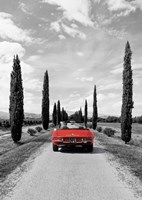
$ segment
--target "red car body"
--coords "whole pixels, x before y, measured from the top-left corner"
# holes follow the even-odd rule
[[[76,147],[80,146],[82,147],[86,147],[90,152],[93,151],[93,147],[94,133],[89,130],[90,129],[80,128],[64,128],[62,129],[58,129],[53,131],[52,136],[53,151],[58,151],[58,148],[61,147]]]

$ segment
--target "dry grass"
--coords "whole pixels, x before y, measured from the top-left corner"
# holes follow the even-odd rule
[[[106,150],[114,155],[116,160],[120,162],[123,165],[128,167],[132,173],[140,179],[141,182],[142,180],[142,131],[140,133],[140,129],[142,130],[142,125],[135,124],[134,123],[132,132],[133,130],[132,138],[133,138],[130,143],[126,145],[121,139],[120,136],[121,135],[120,128],[120,124],[110,123],[100,123],[97,125],[102,126],[102,128],[106,127],[110,127],[116,130],[115,136],[110,138],[111,137],[108,137],[102,133],[100,133],[96,132],[96,136],[99,141],[104,145]]]
[[[23,132],[21,141],[17,144],[13,142],[10,136],[4,137],[3,136],[0,140],[0,185],[4,182],[7,177],[8,173],[9,174],[18,167],[25,161],[34,153],[45,143],[46,143],[50,142],[50,138],[52,131],[52,130],[48,131],[43,131],[40,133],[36,133],[35,137],[34,135],[33,137],[26,133],[26,131]]]

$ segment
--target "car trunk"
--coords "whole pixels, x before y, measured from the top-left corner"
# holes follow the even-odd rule
[[[60,137],[73,137],[71,138],[76,137],[86,137],[91,136],[90,132],[87,130],[72,129],[67,130],[69,129],[66,130],[62,129],[57,131],[57,136]]]

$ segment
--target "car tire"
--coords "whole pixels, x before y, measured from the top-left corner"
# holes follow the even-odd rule
[[[90,145],[87,147],[88,151],[89,152],[93,152],[93,145],[94,144]]]
[[[53,151],[56,152],[58,151],[58,146],[53,144]]]

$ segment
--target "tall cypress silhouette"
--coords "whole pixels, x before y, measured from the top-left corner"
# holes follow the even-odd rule
[[[14,55],[13,64],[13,69],[11,73],[10,91],[10,103],[9,110],[10,116],[11,134],[12,138],[14,142],[18,142],[21,138],[22,132],[22,128],[24,117],[23,99],[24,99],[22,82],[22,78],[20,62],[18,55],[16,55],[16,58]]]
[[[93,129],[96,129],[97,125],[98,114],[97,103],[97,97],[96,88],[96,84],[94,87],[93,100],[93,111],[92,124]]]
[[[57,123],[57,114],[56,103],[54,103],[53,111],[52,118],[53,123],[56,127]]]
[[[79,121],[80,123],[84,121],[83,120],[82,110],[80,106],[79,114],[78,118],[79,116]]]
[[[61,114],[60,101],[58,99],[57,106],[57,125],[60,125],[61,118]]]
[[[46,71],[44,75],[43,89],[42,94],[42,124],[44,129],[47,130],[49,125],[49,82],[48,71]]]
[[[84,121],[85,127],[87,127],[88,113],[88,107],[87,100],[85,100],[85,104],[84,113]]]
[[[132,53],[129,42],[126,43],[125,52],[124,60],[123,79],[123,95],[122,100],[121,117],[121,139],[126,143],[130,141],[131,139],[132,120],[132,116],[133,100],[133,81],[132,77],[131,60]]]

